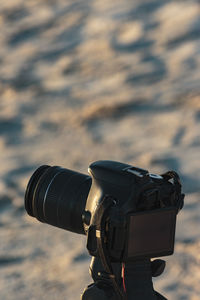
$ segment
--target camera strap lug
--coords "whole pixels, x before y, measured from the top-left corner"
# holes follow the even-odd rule
[[[184,200],[185,194],[182,194],[181,191],[182,186],[179,175],[174,171],[169,171],[163,174],[162,175],[163,178],[168,181],[172,180],[173,181],[172,183],[174,186],[175,191],[174,192],[174,198],[175,203],[173,203],[177,210],[177,214],[182,209],[184,204]]]

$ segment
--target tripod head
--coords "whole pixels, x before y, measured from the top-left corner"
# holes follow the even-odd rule
[[[120,300],[124,299],[129,300],[133,299],[144,300],[167,300],[166,298],[154,290],[152,280],[152,276],[155,277],[161,275],[164,270],[165,266],[165,261],[157,259],[152,262],[148,259],[144,260],[136,261],[125,266],[125,267],[118,263],[113,263],[112,265],[115,276],[117,283],[121,290],[125,290],[123,297],[117,295],[108,274],[104,270],[102,265],[100,259],[93,257],[91,261],[90,268],[90,274],[94,281],[94,283],[89,285],[84,291],[81,300]]]

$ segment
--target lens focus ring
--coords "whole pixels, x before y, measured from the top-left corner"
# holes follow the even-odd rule
[[[74,171],[56,166],[51,167],[49,166],[42,166],[37,169],[30,179],[25,196],[25,207],[29,215],[30,215],[36,218],[40,221],[65,229],[75,232],[84,234],[82,215],[84,211],[87,198],[91,185],[91,177]]]

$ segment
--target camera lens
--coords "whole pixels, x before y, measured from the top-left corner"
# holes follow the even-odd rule
[[[52,167],[45,165],[38,168],[31,177],[28,184],[25,195],[25,207],[28,214],[38,219],[39,221],[77,233],[84,234],[82,219],[82,215],[84,211],[87,198],[91,184],[91,177],[87,175],[83,174],[67,169],[56,166]]]

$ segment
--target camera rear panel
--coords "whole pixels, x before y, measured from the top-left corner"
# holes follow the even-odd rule
[[[175,208],[165,208],[152,211],[145,211],[131,214],[127,216],[127,222],[128,226],[125,251],[124,254],[123,261],[130,261],[138,259],[158,257],[161,256],[165,256],[173,254],[174,248],[175,231],[176,223],[176,213],[177,213]]]

